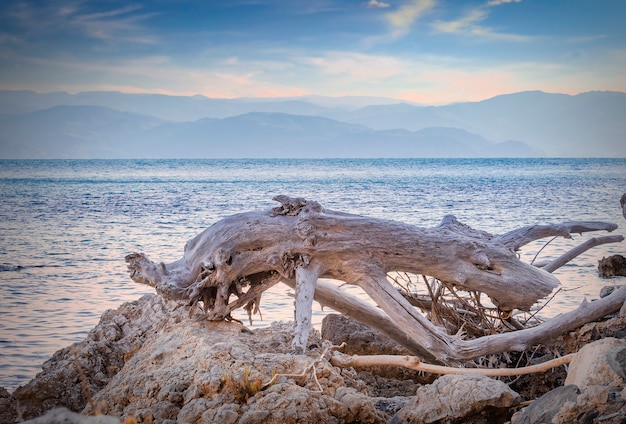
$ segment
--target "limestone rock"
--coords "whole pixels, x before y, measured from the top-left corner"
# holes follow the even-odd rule
[[[74,412],[82,410],[87,401],[81,385],[81,377],[75,361],[80,364],[90,393],[95,394],[107,384],[111,376],[121,369],[128,358],[139,349],[149,332],[161,326],[170,319],[175,319],[177,314],[172,312],[174,304],[167,306],[161,298],[155,295],[147,295],[136,301],[126,303],[116,310],[110,310],[104,313],[99,323],[87,336],[83,341],[57,351],[42,367],[42,371],[26,385],[19,387],[7,398],[0,398],[0,422],[14,422],[18,416],[24,419],[34,418],[53,408],[65,407]]]
[[[626,384],[625,380],[617,373],[609,363],[608,356],[619,356],[619,352],[623,351],[626,347],[626,340],[613,338],[605,338],[584,346],[572,361],[569,366],[569,371],[565,381],[565,385],[573,384],[579,387],[602,385],[613,387],[624,387]],[[615,366],[619,366],[617,361],[613,361]]]
[[[194,321],[187,320],[180,322],[170,322],[144,343],[142,347],[93,399],[102,406],[101,412],[121,417],[138,416],[149,416],[157,422],[172,421],[192,423],[243,423],[356,422],[383,423],[388,417],[376,409],[374,399],[354,388],[355,382],[347,382],[342,370],[333,367],[326,361],[320,361],[322,341],[317,333],[313,333],[307,345],[319,346],[309,351],[307,356],[290,354],[291,323],[273,323],[270,328],[251,331],[237,323]],[[286,375],[275,379],[275,384],[266,386],[274,374]]]
[[[518,394],[514,392],[503,382],[478,374],[469,374],[465,375],[445,375],[436,380],[433,384],[419,388],[415,397],[408,401],[392,420],[393,424],[406,422],[424,424],[428,423],[479,422],[502,423],[506,421],[510,407],[519,403],[520,399]]]
[[[339,423],[436,422],[484,423],[501,421],[510,414],[509,407],[519,402],[519,396],[500,381],[475,375],[439,377],[433,384],[421,386],[417,378],[404,374],[395,378],[369,370],[340,369],[332,366],[321,354],[331,343],[322,339],[316,331],[311,334],[306,355],[291,355],[292,323],[274,323],[268,328],[251,331],[241,324],[224,322],[209,322],[190,315],[189,309],[155,296],[146,296],[104,314],[98,326],[81,342],[61,350],[45,363],[42,371],[34,380],[10,394],[0,389],[0,423],[11,423],[36,417],[60,406],[75,412],[106,414],[120,419],[133,418],[139,423],[279,423],[318,422]],[[582,387],[575,402],[566,402],[555,415],[576,423],[575,414],[600,415],[603,424],[612,423],[609,416],[626,403],[626,395],[621,390],[607,386]],[[571,346],[623,331],[626,317],[616,316],[578,333],[580,337],[571,340]],[[621,382],[624,360],[623,344],[607,345],[605,365]],[[363,349],[354,353],[401,353],[392,346],[376,351],[368,341],[370,335],[376,340],[381,336],[363,331],[358,340]],[[337,320],[335,334],[339,334],[343,323],[353,336],[357,332],[352,323]],[[93,402],[89,405],[81,386],[81,380],[86,381]],[[91,421],[89,417],[71,415],[72,419]],[[76,359],[84,375],[77,370]]]
[[[97,416],[86,416],[71,411],[66,408],[56,408],[49,411],[45,414],[39,417],[25,422],[25,424],[52,424],[50,423],[59,424],[121,424],[119,418],[101,415]]]
[[[626,359],[626,340],[609,337],[588,344],[583,347],[569,365],[569,371],[565,381],[565,386],[555,389],[536,400],[513,417],[512,424],[528,424],[542,422],[549,422],[555,424],[570,424],[574,422],[589,423],[616,424],[625,422],[626,416],[625,380],[623,376]]]

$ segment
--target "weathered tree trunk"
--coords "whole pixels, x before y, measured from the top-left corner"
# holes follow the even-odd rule
[[[202,301],[208,320],[226,320],[234,308],[244,305],[250,310],[257,303],[261,293],[281,279],[296,288],[296,315],[294,349],[299,352],[304,348],[311,324],[311,304],[313,297],[339,311],[386,332],[418,355],[444,363],[481,355],[491,350],[505,351],[520,345],[513,339],[503,343],[487,341],[471,345],[455,336],[451,336],[430,322],[405,300],[385,277],[391,271],[428,275],[462,289],[483,292],[502,311],[527,310],[540,299],[548,295],[560,282],[549,273],[520,261],[514,251],[530,241],[550,235],[570,236],[570,232],[603,230],[612,231],[616,225],[596,222],[579,222],[550,226],[528,227],[496,237],[461,224],[453,216],[446,216],[438,227],[429,230],[393,221],[371,218],[323,209],[317,202],[278,196],[281,206],[267,211],[242,213],[225,218],[187,242],[182,258],[169,264],[151,262],[144,254],[130,254],[126,258],[133,281],[151,285],[164,297],[189,300],[193,304]],[[382,312],[332,289],[318,280],[322,276],[358,285],[380,306]],[[239,299],[230,302],[232,293]]]

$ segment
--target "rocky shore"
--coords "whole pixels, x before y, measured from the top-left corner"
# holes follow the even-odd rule
[[[206,322],[190,316],[188,309],[153,294],[104,313],[100,322],[83,341],[56,352],[34,379],[11,393],[0,387],[0,423],[30,422],[35,423],[176,423],[487,423],[625,423],[626,417],[626,306],[617,314],[587,325],[554,341],[554,345],[538,351],[527,362],[542,362],[558,355],[579,352],[568,367],[562,366],[546,372],[513,378],[492,378],[474,374],[441,376],[388,367],[361,369],[333,367],[328,360],[338,349],[344,354],[408,354],[403,349],[382,335],[340,315],[330,315],[325,319],[321,333],[315,332],[310,336],[306,355],[290,355],[291,323],[274,323],[268,328],[252,331],[236,322]],[[346,341],[344,349],[331,348]],[[516,358],[510,358],[511,366],[515,366]]]

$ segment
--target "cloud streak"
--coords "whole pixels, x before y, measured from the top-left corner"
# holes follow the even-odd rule
[[[8,11],[27,36],[38,37],[50,35],[59,36],[81,37],[86,36],[92,39],[103,41],[114,41],[138,43],[143,44],[147,43],[152,44],[158,42],[158,37],[150,34],[141,24],[157,14],[142,12],[142,5],[128,5],[117,8],[100,11],[96,11],[89,8],[92,3],[75,1],[70,3],[62,4],[51,2],[36,5],[23,2],[17,4]]]
[[[392,29],[392,35],[395,37],[400,37],[407,34],[415,23],[428,12],[434,8],[436,4],[436,0],[411,0],[410,2],[402,6],[394,12],[390,12],[386,14],[386,18]]]
[[[365,3],[365,6],[369,8],[386,8],[390,7],[390,4],[383,1],[375,0],[369,0],[369,2]]]
[[[487,6],[496,6],[504,4],[513,3],[519,3],[523,0],[490,0],[487,2]]]
[[[378,81],[393,77],[404,72],[405,68],[404,62],[392,56],[382,55],[374,55],[342,51],[337,51],[333,52],[328,52],[320,56],[300,58],[300,62],[315,68],[324,75],[331,75],[345,77],[353,81],[375,83]]]
[[[437,33],[450,34],[454,34],[486,39],[519,42],[529,41],[532,37],[528,36],[494,31],[491,27],[480,24],[489,17],[489,8],[503,4],[510,3],[518,3],[522,0],[491,0],[485,5],[488,7],[477,7],[469,10],[458,19],[446,21],[438,20],[432,23],[432,27]]]

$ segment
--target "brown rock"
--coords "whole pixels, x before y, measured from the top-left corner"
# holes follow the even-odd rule
[[[321,334],[323,338],[338,346],[345,341],[346,345],[342,352],[349,355],[376,355],[380,354],[403,355],[412,355],[409,351],[384,334],[365,325],[360,323],[349,317],[339,314],[328,314],[322,321]]]
[[[609,278],[617,276],[626,276],[626,258],[621,255],[613,255],[608,257],[603,257],[599,262],[598,267],[599,275],[604,278]]]
[[[335,346],[345,342],[346,346],[341,349],[342,353],[349,355],[413,355],[408,350],[386,335],[349,317],[339,314],[328,314],[322,321],[321,334],[323,339],[328,340]],[[390,397],[399,396],[409,396],[413,394],[417,385],[431,383],[439,376],[398,367],[369,367],[361,371],[359,378],[370,382],[377,379],[373,395]]]

